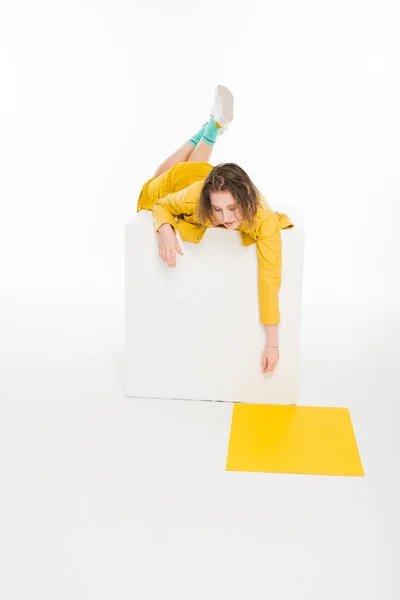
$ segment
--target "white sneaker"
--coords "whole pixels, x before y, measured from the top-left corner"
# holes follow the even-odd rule
[[[234,106],[234,99],[232,94],[228,88],[222,85],[218,85],[215,90],[213,103],[211,113],[218,124],[222,126],[219,133],[222,135],[226,130],[228,124],[233,120],[234,112],[233,110]]]

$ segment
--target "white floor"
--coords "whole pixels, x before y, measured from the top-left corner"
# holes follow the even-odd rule
[[[123,304],[105,311],[106,303],[75,305],[47,296],[46,300],[12,301],[3,317],[0,435],[1,466],[0,527],[0,595],[1,599],[82,600],[171,598],[175,599],[270,598],[276,600],[396,599],[400,589],[394,566],[398,563],[400,498],[398,482],[399,438],[399,320],[395,321],[396,307],[387,307],[387,323],[373,321],[369,307],[304,309],[300,404],[349,407],[366,475],[362,478],[298,476],[225,472],[232,404],[136,399],[124,397]]]

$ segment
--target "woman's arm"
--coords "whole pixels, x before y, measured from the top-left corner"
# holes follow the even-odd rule
[[[260,223],[257,240],[258,270],[258,287],[260,320],[266,327],[266,336],[268,344],[273,345],[277,345],[278,325],[280,321],[279,299],[278,294],[281,283],[282,249],[280,226],[276,213],[270,213]]]
[[[270,346],[278,346],[279,344],[278,331],[278,325],[265,325],[266,337],[266,343]]]
[[[177,192],[171,193],[156,201],[153,210],[153,226],[159,238],[159,254],[161,259],[165,262],[167,262],[169,267],[176,267],[176,252],[183,256],[182,250],[176,236],[177,223],[175,217],[186,213],[188,209],[187,205],[186,196],[187,187]]]
[[[153,224],[157,233],[160,227],[165,223],[169,223],[175,231],[177,225],[174,217],[186,214],[188,215],[192,214],[195,202],[198,198],[199,181],[194,183],[176,192],[170,193],[156,201],[153,210]]]
[[[273,213],[265,216],[260,223],[257,240],[259,297],[260,311],[260,320],[265,325],[266,337],[265,345],[262,357],[262,372],[266,374],[274,371],[279,359],[278,325],[280,321],[279,301],[278,294],[281,282],[282,248],[281,244],[280,225],[277,215]]]
[[[175,216],[179,216],[182,212],[181,202],[179,202],[178,193],[182,196],[183,190],[179,192],[169,194],[160,199],[156,200],[152,213],[153,213],[153,225],[157,234],[161,226],[168,223],[175,230],[177,224],[175,220]]]

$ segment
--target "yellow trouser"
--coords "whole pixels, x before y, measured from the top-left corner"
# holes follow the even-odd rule
[[[178,162],[165,172],[156,177],[149,179],[143,186],[138,199],[137,212],[143,209],[152,210],[156,201],[170,193],[177,192],[198,181],[204,180],[213,167],[210,163],[202,162]]]

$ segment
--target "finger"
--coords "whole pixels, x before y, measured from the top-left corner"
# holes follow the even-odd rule
[[[169,251],[168,258],[168,263],[171,268],[174,266],[174,250],[170,249]]]
[[[176,253],[175,249],[171,249],[170,254],[171,252],[171,262],[173,267],[176,267]]]
[[[180,245],[179,241],[177,239],[176,244],[176,248],[178,253],[183,256],[183,253],[181,248]]]

